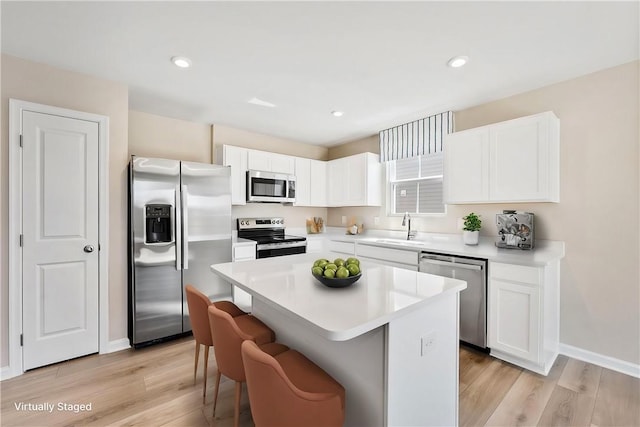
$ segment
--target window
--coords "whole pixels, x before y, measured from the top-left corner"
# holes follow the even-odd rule
[[[390,203],[390,214],[402,214],[406,212],[413,214],[424,214],[445,213],[445,206],[443,202],[443,153],[439,152],[408,158],[388,161],[388,172]]]

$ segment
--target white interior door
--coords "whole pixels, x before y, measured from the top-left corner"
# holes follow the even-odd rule
[[[28,111],[22,113],[23,210],[23,274],[22,278],[23,296],[23,366],[25,370],[97,352],[99,348],[99,308],[98,304],[99,268],[98,240],[99,234],[98,212],[99,206],[99,151],[98,124],[94,122]]]

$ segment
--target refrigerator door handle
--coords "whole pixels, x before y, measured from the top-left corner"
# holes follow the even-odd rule
[[[181,204],[180,187],[179,185],[176,185],[174,193],[174,201],[175,205],[174,209],[175,215],[175,241],[176,263],[176,270],[182,270],[182,253],[181,242],[182,238],[181,223],[182,208]]]
[[[187,185],[183,185],[181,194],[182,200],[181,199],[182,211],[183,239],[182,238],[183,249],[183,269],[186,270],[188,269],[188,258],[189,252],[188,235],[188,206],[189,208],[188,199],[188,189]]]

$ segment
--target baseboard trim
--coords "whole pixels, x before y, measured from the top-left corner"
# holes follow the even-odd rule
[[[618,359],[600,354],[566,344],[561,343],[559,346],[559,353],[569,357],[587,362],[631,376],[638,378],[640,378],[640,365]]]
[[[131,348],[129,339],[127,338],[124,338],[108,342],[108,346],[106,350],[103,354],[115,352],[128,349]]]
[[[10,365],[0,368],[0,381],[3,381],[17,376],[21,374],[16,372],[12,369]]]

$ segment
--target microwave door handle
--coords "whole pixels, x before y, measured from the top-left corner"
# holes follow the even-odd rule
[[[183,269],[188,270],[189,249],[189,245],[188,241],[189,239],[188,226],[188,211],[189,207],[188,198],[188,189],[187,185],[183,185],[181,194],[182,200],[182,207],[183,237],[182,241],[183,249]]]
[[[182,239],[181,226],[182,228],[181,219],[181,214],[182,210],[181,206],[180,187],[179,185],[176,185],[174,192],[174,215],[175,219],[174,230],[174,238],[176,261],[176,270],[180,271],[182,269],[182,265],[181,261],[182,255],[181,241]]]

